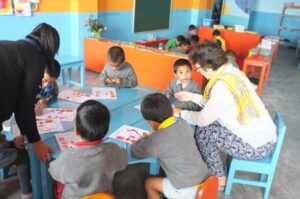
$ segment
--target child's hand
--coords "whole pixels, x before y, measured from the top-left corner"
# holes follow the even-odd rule
[[[46,108],[47,106],[47,100],[43,99],[40,99],[38,102],[36,107],[42,109]]]
[[[175,98],[176,98],[180,101],[192,101],[194,97],[195,94],[191,92],[187,91],[181,91],[179,92],[178,92],[174,94]]]
[[[117,77],[113,79],[113,82],[116,84],[120,85],[121,83],[121,78]]]
[[[182,109],[177,107],[173,107],[173,115],[176,117],[180,117],[180,112],[181,114]]]
[[[112,77],[111,79],[108,75],[106,78],[106,81],[104,81],[108,84],[113,84],[114,83]]]
[[[26,137],[21,135],[22,136],[16,136],[18,137],[14,138],[13,142],[15,146],[15,147],[20,149],[24,148],[25,142]]]
[[[35,115],[38,116],[42,115],[43,113],[43,109],[38,107],[36,107],[35,110]]]
[[[0,134],[0,143],[3,142],[7,141],[6,140],[5,134],[4,136],[1,132]]]

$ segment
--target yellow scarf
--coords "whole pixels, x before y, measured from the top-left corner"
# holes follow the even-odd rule
[[[258,118],[262,116],[263,116],[263,112],[261,108],[257,106],[257,105],[249,89],[243,79],[237,74],[233,71],[229,70],[230,71],[226,71],[227,66],[221,66],[217,71],[213,78],[211,78],[205,88],[204,93],[203,95],[205,99],[209,99],[211,90],[215,84],[216,82],[220,80],[224,82],[226,86],[234,98],[237,104],[238,112],[238,120],[241,124],[245,125],[248,124],[251,118]],[[246,75],[245,78],[247,78]]]

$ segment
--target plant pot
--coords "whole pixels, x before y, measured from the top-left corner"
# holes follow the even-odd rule
[[[92,33],[94,38],[96,39],[100,39],[101,38],[101,34],[100,31],[93,31]]]

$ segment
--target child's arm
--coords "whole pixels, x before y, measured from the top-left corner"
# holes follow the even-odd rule
[[[167,89],[162,92],[168,99],[170,99],[174,98],[174,90],[172,88],[172,84],[171,86],[172,82],[172,80],[168,85]]]
[[[113,83],[111,79],[108,75],[108,74],[107,68],[109,67],[108,64],[106,64],[101,72],[99,76],[100,82],[102,85],[110,84]]]
[[[151,138],[151,137],[147,136],[149,137],[145,137],[138,140],[132,145],[131,151],[134,156],[142,158],[153,157],[157,157],[157,149],[155,144]]]
[[[132,88],[137,86],[138,85],[138,81],[135,73],[132,67],[133,66],[129,66],[128,71],[129,69],[128,74],[126,78],[121,78],[120,86],[123,87],[127,87]]]
[[[53,179],[62,183],[63,184],[67,183],[66,182],[65,175],[65,168],[66,160],[65,162],[63,156],[63,151],[58,157],[57,159],[52,161],[49,166],[49,170],[48,170],[50,174]]]

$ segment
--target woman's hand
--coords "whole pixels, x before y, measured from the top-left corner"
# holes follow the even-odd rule
[[[25,145],[25,141],[26,139],[25,138],[27,137],[20,135],[22,136],[18,136],[13,139],[14,146],[19,149],[23,149]]]
[[[173,115],[176,117],[180,117],[180,112],[181,114],[182,109],[177,107],[173,107]]]
[[[175,98],[179,100],[180,101],[192,101],[194,97],[195,94],[191,92],[187,91],[181,91],[179,92],[178,92],[174,94]]]
[[[52,153],[56,151],[51,147],[47,145],[42,141],[41,140],[32,144],[35,154],[37,158],[38,159],[45,162],[46,161],[50,161],[51,159],[50,153]]]

